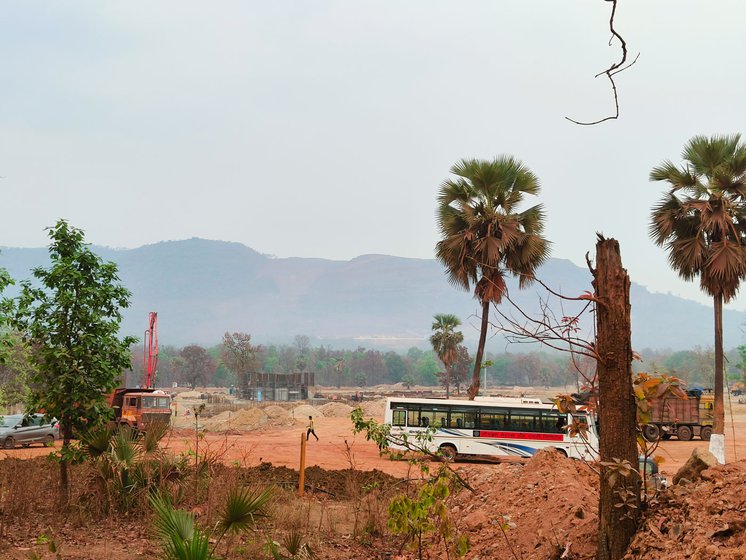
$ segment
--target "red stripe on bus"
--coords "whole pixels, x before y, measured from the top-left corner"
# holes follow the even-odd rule
[[[563,441],[564,437],[563,434],[545,433],[531,433],[521,432],[499,431],[493,431],[481,430],[478,437],[483,438],[510,439],[532,440],[551,441]]]

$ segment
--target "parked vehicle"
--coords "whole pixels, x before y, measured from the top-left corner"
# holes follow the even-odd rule
[[[109,397],[108,401],[114,412],[116,425],[126,425],[139,430],[147,429],[148,424],[157,423],[169,424],[171,415],[171,399],[170,395],[160,390],[141,388],[117,388]]]
[[[454,461],[459,455],[488,456],[532,457],[538,450],[548,447],[554,447],[567,456],[573,458],[592,460],[597,458],[598,441],[593,417],[585,412],[577,413],[577,419],[588,427],[585,434],[570,435],[563,427],[574,422],[571,413],[560,413],[552,403],[546,403],[534,398],[508,398],[488,397],[471,401],[454,399],[430,399],[401,397],[388,399],[383,422],[391,427],[391,434],[396,441],[403,435],[414,438],[420,433],[432,432],[431,438],[425,443],[430,452],[440,452],[445,460]],[[391,447],[399,449],[404,447],[399,443],[392,441]]]
[[[712,434],[714,398],[712,394],[704,394],[702,390],[696,389],[687,391],[687,398],[683,399],[672,396],[652,400],[651,420],[643,428],[643,437],[649,441],[655,441],[661,438],[668,439],[675,435],[680,441],[689,441],[695,436],[699,436],[703,440],[709,440]]]
[[[32,443],[38,443],[47,444],[52,443],[59,438],[59,426],[56,419],[46,419],[43,414],[34,414],[28,415],[18,414],[16,415],[8,415],[0,417],[0,445],[6,449],[12,449],[18,445],[27,447]]]

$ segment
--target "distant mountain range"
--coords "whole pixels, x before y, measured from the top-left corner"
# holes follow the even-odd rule
[[[132,293],[132,306],[124,312],[123,333],[143,337],[149,311],[158,311],[161,344],[183,345],[193,343],[216,344],[226,331],[244,331],[261,343],[288,343],[298,334],[308,335],[314,345],[327,344],[335,348],[357,346],[405,349],[411,346],[426,346],[434,313],[454,313],[462,319],[467,344],[475,345],[478,335],[478,305],[471,295],[450,285],[442,267],[435,259],[416,259],[379,255],[365,255],[346,261],[305,258],[271,258],[241,244],[192,238],[188,240],[162,242],[133,249],[92,248],[104,259],[118,263],[122,282]],[[671,295],[657,294],[633,283],[631,289],[633,344],[636,349],[687,349],[713,346],[713,313],[710,307]],[[571,297],[592,290],[590,272],[566,260],[550,259],[537,276],[553,289]],[[0,264],[16,280],[29,278],[32,267],[48,264],[47,249],[0,248]],[[724,311],[724,334],[726,349],[743,343],[742,325],[746,324],[746,312]],[[510,297],[523,309],[534,315],[539,312],[539,297],[546,293],[536,285],[520,292],[514,282],[510,286]],[[488,340],[488,349],[500,352],[506,347],[500,335]],[[561,309],[555,300],[552,308],[556,316],[569,315],[572,305]],[[9,290],[5,295],[17,294],[17,286]],[[522,347],[513,345],[510,351],[520,351]]]

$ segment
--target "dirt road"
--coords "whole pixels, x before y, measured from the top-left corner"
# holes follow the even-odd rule
[[[267,427],[247,432],[230,431],[226,433],[208,432],[197,442],[192,431],[185,429],[174,430],[165,442],[167,448],[177,453],[192,450],[199,444],[200,453],[206,451],[227,464],[237,464],[252,466],[266,462],[295,469],[299,467],[301,437],[305,437],[305,423],[298,420],[294,426]],[[362,470],[378,469],[394,476],[406,476],[411,467],[405,461],[391,461],[388,456],[380,457],[376,445],[366,440],[362,434],[353,435],[350,419],[344,417],[318,417],[315,421],[319,442],[312,437],[306,448],[306,458],[307,466],[315,465],[332,470],[346,469],[352,467]],[[726,461],[746,458],[746,406],[733,403],[733,423],[727,411],[726,426]],[[665,460],[660,469],[670,478],[687,459],[695,447],[707,447],[708,443],[698,440],[683,442],[673,439],[661,443],[656,455],[660,455]],[[0,457],[28,457],[44,455],[50,450],[40,447],[26,449],[0,450]],[[490,463],[474,462],[482,468],[490,468]]]

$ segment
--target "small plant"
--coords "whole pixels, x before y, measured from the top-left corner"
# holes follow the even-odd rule
[[[441,467],[438,472],[437,476],[421,486],[415,499],[404,495],[399,495],[390,503],[389,512],[388,527],[393,533],[401,535],[405,538],[402,546],[411,545],[416,549],[421,560],[423,552],[423,540],[430,535],[437,535],[443,542],[447,559],[454,555],[462,558],[469,550],[468,537],[458,533],[450,517],[447,503],[451,492],[452,480],[448,469]]]
[[[54,555],[56,560],[62,560],[60,548],[55,537],[53,536],[51,528],[49,530],[49,534],[43,533],[38,536],[35,544],[41,546],[46,545],[47,550]],[[29,555],[29,560],[42,560],[43,557],[36,551],[32,551]]]
[[[412,464],[419,466],[423,478],[429,478],[419,489],[415,497],[402,494],[394,498],[388,508],[388,527],[391,531],[404,537],[402,548],[409,544],[415,547],[421,560],[423,552],[423,541],[432,535],[442,539],[447,558],[463,556],[469,551],[469,544],[466,536],[459,534],[449,515],[448,502],[453,486],[463,487],[473,492],[473,488],[443,460],[443,456],[438,452],[431,452],[430,448],[435,430],[431,428],[417,434],[411,439],[407,433],[391,434],[391,425],[381,424],[372,419],[364,419],[362,409],[358,407],[352,411],[353,433],[365,432],[366,439],[374,441],[382,454],[388,451],[393,458],[402,456],[401,452],[391,454],[389,445],[395,445],[415,454],[411,459]],[[422,457],[439,461],[440,465],[434,476],[430,476],[430,467],[423,462]]]
[[[273,559],[274,560],[313,560],[317,557],[315,553],[307,543],[303,542],[303,535],[298,531],[293,530],[283,537],[281,543],[271,540],[268,543],[267,548]],[[285,551],[280,550],[281,546]]]
[[[167,455],[160,450],[159,443],[168,431],[168,425],[152,424],[146,432],[139,432],[123,425],[115,430],[105,427],[97,427],[84,434],[81,438],[80,447],[82,452],[90,458],[94,467],[91,485],[99,490],[99,503],[105,511],[112,509],[120,511],[129,511],[141,503],[148,492],[183,478],[186,467],[186,462]]]
[[[150,495],[150,502],[155,512],[154,528],[163,545],[164,559],[169,560],[216,560],[218,547],[225,537],[230,537],[226,542],[226,551],[231,549],[231,538],[241,533],[254,530],[259,519],[267,516],[267,506],[272,496],[271,489],[257,490],[244,487],[235,487],[229,492],[218,522],[213,530],[203,530],[196,525],[194,515],[184,510],[174,508],[169,497],[160,494]]]

